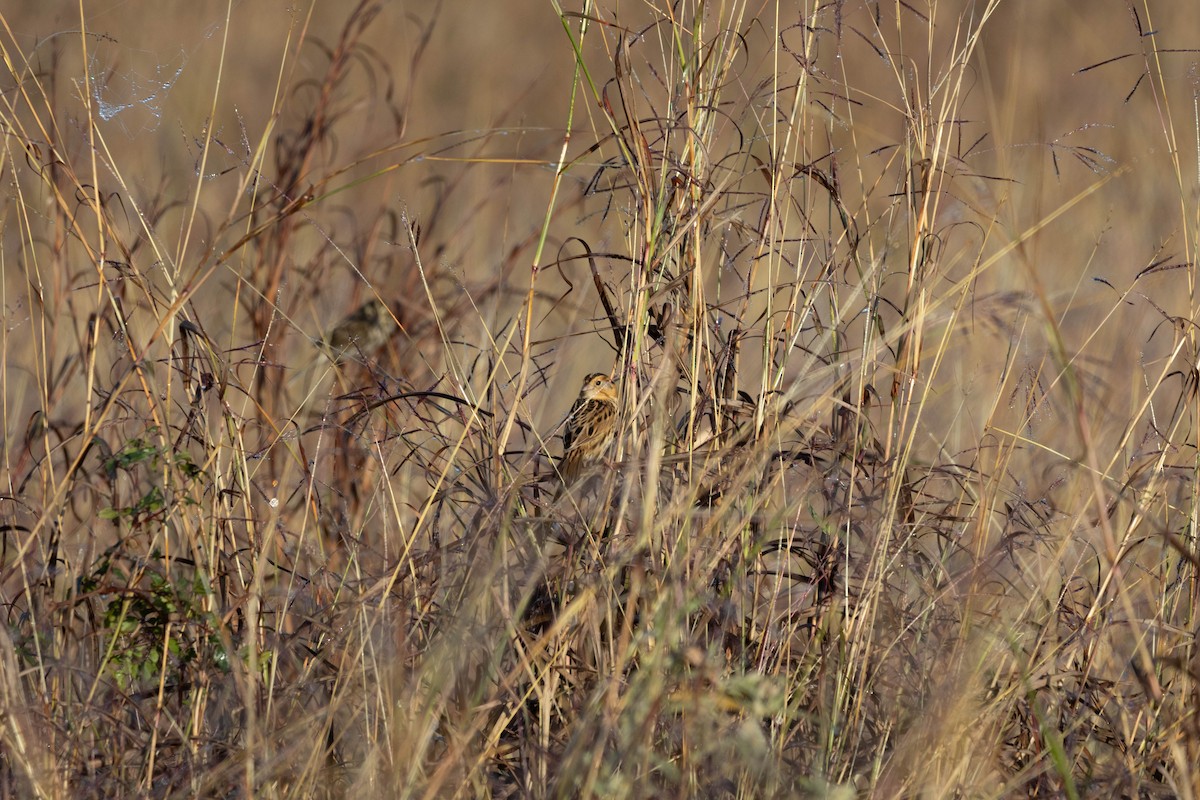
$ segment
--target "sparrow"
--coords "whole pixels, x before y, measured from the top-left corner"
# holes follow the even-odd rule
[[[563,436],[564,453],[560,466],[560,471],[564,486],[570,486],[589,468],[601,460],[615,438],[617,411],[617,388],[610,376],[603,373],[592,373],[585,377],[579,394],[566,419]]]
[[[372,298],[338,323],[326,334],[323,343],[332,360],[336,363],[358,356],[364,356],[373,352],[385,343],[397,329],[396,320],[384,302],[377,298]]]

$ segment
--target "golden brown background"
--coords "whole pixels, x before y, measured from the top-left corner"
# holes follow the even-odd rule
[[[979,290],[1042,290],[1070,348],[1109,391],[1101,405],[1129,414],[1139,370],[1171,349],[1161,313],[1136,293],[1121,301],[1139,271],[1156,261],[1189,262],[1195,230],[1197,53],[1191,51],[1200,19],[1191,3],[1163,3],[1097,3],[1001,3],[983,29],[948,146],[964,158],[938,212],[962,242],[989,236],[988,254],[1023,240],[979,280]],[[325,237],[349,239],[359,210],[389,207],[427,221],[437,206],[437,228],[425,231],[427,267],[467,283],[504,275],[507,284],[479,310],[490,326],[509,320],[525,288],[533,238],[547,210],[553,159],[562,140],[573,72],[570,46],[549,3],[387,3],[366,34],[375,61],[358,60],[338,102],[344,110],[330,164],[368,158],[345,177],[374,176],[335,195],[313,219],[310,241],[295,241],[297,264]],[[239,201],[232,193],[266,127],[275,93],[285,95],[273,136],[305,116],[326,60],[313,43],[335,46],[351,4],[84,3],[87,36],[81,40],[79,8],[68,4],[32,5],[6,19],[36,69],[54,72],[49,89],[67,115],[60,119],[62,148],[74,159],[85,158],[83,93],[126,108],[99,125],[98,179],[146,206],[154,196],[177,198],[152,231],[169,269],[182,269],[205,246],[204,234]],[[941,103],[952,66],[943,60],[972,27],[957,21],[982,12],[981,3],[938,4],[932,28],[916,12],[902,11],[898,29],[892,4],[837,3],[813,18],[841,37],[824,35],[812,69],[830,98],[849,85],[854,106],[834,102],[837,120],[829,125],[830,150],[837,150],[846,197],[885,208],[899,187],[884,169],[906,126],[898,107],[918,86]],[[348,260],[286,283],[278,300],[294,332],[313,337],[363,296],[355,266],[387,293],[390,272],[410,267],[401,246],[385,241],[376,244],[371,264]],[[748,93],[777,63],[769,28],[801,24],[797,7],[765,5],[748,9],[764,23],[747,25],[747,56],[736,91]],[[38,271],[20,251],[11,205],[4,235],[6,328],[11,342],[27,340],[29,275]],[[1169,271],[1141,280],[1136,288],[1169,313],[1191,316],[1190,271]],[[221,331],[237,277],[235,263],[194,295],[211,333]],[[598,250],[621,240],[620,232],[575,209],[552,222],[551,241],[584,234]],[[35,279],[60,288],[76,318],[93,303],[93,272],[82,262],[73,275],[43,274]],[[975,390],[977,361],[996,355],[994,339],[963,341],[958,388],[965,397]],[[569,152],[574,158],[596,139],[590,100],[583,94]],[[24,424],[34,402],[25,386],[8,385],[8,434]],[[390,82],[404,112],[401,121],[369,99],[371,82]],[[638,4],[614,4],[605,17],[635,29],[647,18]],[[564,325],[586,331],[584,319],[552,314],[537,338],[552,339]],[[608,57],[593,36],[586,57],[601,81],[612,74]],[[201,224],[180,253],[184,214],[197,193]],[[585,163],[570,172],[561,204],[572,202],[591,173]],[[880,51],[911,47],[907,75],[898,75]],[[877,230],[869,236],[874,258],[887,260],[898,244]],[[200,143],[209,124],[218,145],[198,176]],[[1040,360],[1038,332],[1024,332],[1025,359]],[[145,238],[126,202],[130,236]],[[420,151],[429,157],[378,174]],[[552,299],[563,286],[551,276],[544,287]],[[9,346],[9,360],[22,361],[21,349]],[[640,40],[643,48],[657,47],[651,33]],[[408,145],[370,158],[387,144]],[[119,166],[123,188],[105,162]],[[573,374],[608,365],[580,364]]]

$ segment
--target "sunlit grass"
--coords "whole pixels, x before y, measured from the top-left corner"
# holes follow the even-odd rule
[[[1118,77],[1090,97],[1096,119],[1034,138],[1041,105],[1009,54],[1040,13],[1003,4],[772,7],[677,5],[540,9],[562,20],[550,67],[572,76],[570,93],[498,103],[485,125],[467,113],[489,76],[442,105],[465,116],[434,134],[413,120],[457,16],[410,17],[393,53],[385,6],[367,1],[336,21],[296,13],[263,72],[243,67],[237,20],[222,22],[220,58],[187,56],[167,87],[211,111],[189,122],[118,129],[88,51],[111,42],[92,29],[33,45],[4,18],[4,331],[0,354],[5,424],[0,564],[0,786],[5,796],[490,797],[1183,796],[1200,789],[1195,640],[1195,210],[1196,123],[1146,8],[1127,24],[1144,73],[1117,74],[1132,54],[1082,48],[1071,87],[1110,67]],[[602,465],[564,491],[557,467],[562,419],[586,373],[610,370],[620,384],[618,444]],[[231,117],[222,98],[252,83],[259,106]],[[562,124],[550,133],[520,120],[552,101]],[[1148,112],[1109,124],[1105,104]]]

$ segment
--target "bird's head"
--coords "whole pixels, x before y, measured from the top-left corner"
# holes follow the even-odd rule
[[[609,375],[602,373],[593,373],[584,378],[579,398],[583,401],[598,400],[609,402],[616,402],[617,396],[616,386]]]

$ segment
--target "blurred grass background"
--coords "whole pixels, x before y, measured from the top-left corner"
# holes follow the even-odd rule
[[[1023,240],[1006,264],[980,276],[984,290],[1027,290],[1040,283],[1089,365],[1121,375],[1170,351],[1169,337],[1150,338],[1163,319],[1147,302],[1115,303],[1141,269],[1161,259],[1189,260],[1188,211],[1179,194],[1194,195],[1195,147],[1187,148],[1196,82],[1187,36],[1195,29],[1196,11],[1179,3],[1139,8],[1142,29],[1125,3],[1080,7],[1000,3],[970,67],[949,148],[965,158],[953,190],[938,210],[964,247],[986,234],[993,252]],[[326,158],[338,164],[404,142],[421,144],[371,159],[349,172],[339,186],[421,151],[424,157],[336,195],[341,221],[384,207],[426,217],[436,207],[444,232],[438,264],[469,279],[516,272],[515,290],[499,294],[490,307],[497,316],[512,313],[521,299],[528,258],[513,255],[540,228],[551,173],[545,163],[560,139],[571,79],[570,52],[557,17],[535,2],[499,9],[448,3],[427,12],[388,5],[362,34],[363,52],[339,90],[342,119]],[[268,123],[276,94],[284,96],[282,116],[269,135],[289,135],[288,124],[303,118],[314,99],[323,56],[296,44],[307,36],[333,46],[346,13],[338,7],[190,4],[165,14],[154,4],[127,3],[86,9],[92,99],[122,108],[96,128],[128,183],[145,194],[195,199],[205,219],[220,220],[237,198],[230,195]],[[910,76],[936,81],[959,37],[958,8],[936,7],[949,22],[929,28],[918,14],[901,15],[902,41],[883,40],[871,18],[889,26],[895,10],[874,3],[854,12],[838,3],[848,35],[822,44],[815,66],[831,83],[851,87],[853,127],[844,118],[829,131],[831,152],[875,153],[841,165],[859,171],[870,198],[848,195],[848,205],[891,202],[877,184],[906,123],[898,112]],[[6,17],[16,43],[35,65],[61,73],[50,85],[55,102],[83,118],[79,9],[61,6],[20,10]],[[312,280],[292,279],[280,299],[296,313],[291,322],[313,336],[361,296],[361,282],[351,264],[334,264],[320,280],[324,312],[311,306]],[[211,329],[224,332],[233,277],[224,274],[194,297]],[[1173,272],[1138,284],[1163,309],[1176,315],[1189,309]],[[19,332],[26,276],[12,265],[19,238],[8,237],[5,287],[15,306],[7,327]],[[762,46],[747,56],[737,81],[749,92],[772,69],[771,53]],[[290,257],[299,264],[333,232],[316,218]],[[596,234],[596,217],[578,214],[550,235]],[[372,87],[387,82],[403,110],[400,120],[373,99]],[[374,281],[402,260],[394,244],[380,243]],[[76,298],[88,272],[43,277]],[[195,175],[206,128],[218,139],[199,183]],[[31,395],[13,394],[13,419],[32,413]],[[616,16],[635,27],[645,11],[619,8]],[[911,75],[900,75],[879,51],[890,48]],[[878,258],[892,257],[896,242],[871,241]],[[177,241],[166,240],[167,256],[186,263]],[[176,225],[188,204],[163,211]],[[1116,306],[1121,320],[1095,335]],[[69,155],[83,156],[83,138],[75,135]],[[1156,57],[1146,44],[1151,30],[1161,54]],[[64,135],[81,130],[66,117]],[[213,87],[223,57],[225,80]],[[798,23],[779,10],[781,25]],[[995,219],[984,232],[973,225]],[[1048,215],[1070,205],[1047,225]]]

